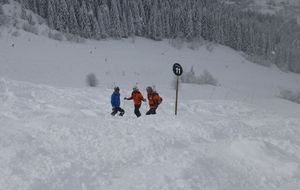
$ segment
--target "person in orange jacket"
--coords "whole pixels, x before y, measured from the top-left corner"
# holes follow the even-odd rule
[[[147,95],[150,108],[150,110],[145,114],[148,115],[152,115],[156,114],[156,111],[159,105],[162,101],[162,99],[156,91],[154,91],[152,87],[148,87],[146,88],[147,92]]]
[[[123,99],[128,100],[133,100],[134,102],[134,108],[135,106],[134,112],[137,117],[140,117],[141,115],[140,110],[139,110],[141,106],[143,100],[145,102],[146,100],[141,93],[137,87],[135,87],[134,86],[133,91],[131,95],[131,97],[127,98],[126,97]]]

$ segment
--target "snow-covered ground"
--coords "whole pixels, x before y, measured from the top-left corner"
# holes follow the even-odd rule
[[[184,45],[179,49],[170,45],[168,41],[156,42],[141,38],[121,40],[88,41],[81,44],[51,40],[44,36],[33,35],[15,27],[1,27],[0,34],[0,189],[7,190],[121,190],[147,190],[222,190],[269,190],[273,189],[290,190],[300,189],[300,105],[277,98],[282,89],[300,90],[300,74],[285,73],[275,68],[268,68],[249,62],[238,52],[226,47],[213,45],[204,45],[193,51]],[[110,96],[114,85],[120,86],[122,98],[130,95],[132,86],[137,85],[145,96],[145,86],[154,85],[163,98],[163,102],[156,116],[146,117],[147,105],[143,105],[141,109],[143,116],[138,119],[134,116],[132,101],[122,101],[122,106],[126,111],[124,117],[111,117]],[[174,117],[174,98],[172,65],[176,62],[181,63],[187,72],[192,66],[198,76],[206,68],[218,81],[220,86],[181,85],[180,94],[179,115]],[[86,75],[94,72],[99,81],[99,86],[95,88],[86,87]],[[12,35],[18,30],[19,36]]]
[[[124,117],[113,117],[109,115],[111,109],[109,103],[110,89],[100,88],[59,88],[13,81],[1,79],[0,95],[0,189],[11,190],[23,189],[34,190],[96,190],[123,189],[130,190],[139,189],[171,190],[175,189],[190,190],[198,189],[211,190],[227,189],[248,190],[274,189],[291,190],[300,188],[300,143],[299,139],[300,131],[299,105],[279,100],[262,101],[273,109],[241,101],[223,100],[185,100],[180,103],[179,117],[173,115],[174,99],[163,95],[164,101],[158,111],[159,115],[136,119],[133,113],[133,107],[131,102],[122,102],[122,106],[127,111]],[[122,90],[123,97],[131,92]],[[141,110],[144,114],[147,108],[143,105]],[[284,104],[283,110],[277,110]]]
[[[172,71],[172,65],[176,62],[180,63],[187,72],[193,66],[197,76],[205,70],[207,70],[217,79],[221,86],[215,89],[222,92],[216,94],[222,98],[239,94],[243,96],[260,97],[272,97],[279,94],[281,89],[295,89],[295,87],[300,85],[300,76],[296,74],[282,72],[275,68],[272,69],[254,64],[246,60],[243,56],[231,49],[223,46],[218,46],[212,45],[213,51],[208,51],[205,45],[196,50],[192,50],[186,47],[179,49],[172,47],[167,41],[157,42],[140,38],[126,40],[88,41],[82,44],[77,44],[69,42],[61,42],[49,39],[45,37],[34,35],[20,31],[21,35],[18,37],[11,37],[7,31],[3,31],[0,40],[0,75],[5,78],[42,84],[47,84],[57,86],[62,86],[81,87],[86,86],[86,76],[90,73],[95,73],[101,85],[112,88],[115,84],[123,88],[131,89],[133,85],[138,84],[141,88],[150,85],[171,89],[171,85],[174,78]],[[194,94],[195,98],[201,97],[201,94]],[[198,89],[203,88],[200,86],[192,86]]]

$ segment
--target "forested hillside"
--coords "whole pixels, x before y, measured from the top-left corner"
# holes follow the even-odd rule
[[[189,41],[204,40],[211,41],[228,46],[236,50],[244,52],[254,61],[264,64],[274,63],[282,69],[300,73],[300,27],[295,19],[288,20],[280,16],[263,14],[256,12],[241,10],[234,4],[223,3],[223,0],[18,0],[21,2],[23,9],[28,8],[34,11],[47,20],[49,27],[63,32],[75,34],[87,38],[102,39],[110,37],[118,39],[133,36],[142,36],[156,40],[169,39],[183,39]]]

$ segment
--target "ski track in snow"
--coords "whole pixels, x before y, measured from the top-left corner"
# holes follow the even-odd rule
[[[300,172],[299,168],[300,158],[300,119],[292,116],[283,116],[243,102],[219,100],[204,100],[182,101],[178,118],[173,115],[174,101],[166,97],[156,116],[142,117],[137,120],[133,114],[133,107],[131,102],[122,103],[126,113],[124,117],[113,117],[109,115],[111,108],[109,100],[111,91],[100,88],[92,89],[80,89],[58,88],[2,80],[0,84],[0,131],[0,189],[13,190],[19,189],[30,190],[52,189],[59,190],[90,190],[103,189],[108,190],[131,189],[162,189],[169,190],[180,189],[184,190],[205,189],[209,190],[226,189],[298,189],[300,185]],[[145,113],[147,107],[143,104],[141,112]]]

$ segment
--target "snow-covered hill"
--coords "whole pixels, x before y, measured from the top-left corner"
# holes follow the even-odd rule
[[[267,109],[257,105],[238,101],[220,100],[183,100],[180,105],[180,113],[178,117],[173,116],[174,101],[163,93],[164,101],[157,116],[134,118],[132,104],[128,102],[121,104],[127,112],[123,118],[110,116],[109,98],[111,91],[103,88],[96,89],[84,88],[73,89],[69,88],[58,88],[11,81],[1,79],[0,104],[0,189],[12,190],[23,189],[71,190],[126,189],[130,190],[153,189],[157,190],[164,189],[205,189],[209,190],[218,189],[274,189],[291,190],[300,188],[300,144],[299,140],[300,130],[300,119],[291,112],[300,113],[300,108],[295,104],[274,100],[267,103],[278,108],[285,104],[286,115],[275,109]],[[122,95],[127,95],[131,92],[122,90]],[[143,105],[142,112],[146,111],[147,106]]]
[[[90,41],[80,44],[50,40],[46,37],[38,36],[20,31],[20,37],[11,37],[10,33],[2,32],[2,38],[0,38],[0,75],[6,78],[23,81],[27,81],[42,84],[48,84],[56,86],[63,86],[82,87],[86,85],[85,80],[88,73],[95,73],[101,85],[111,88],[115,85],[119,85],[123,88],[131,89],[135,84],[145,87],[147,85],[156,85],[158,88],[171,89],[171,84],[173,80],[172,65],[176,62],[180,62],[187,72],[193,66],[197,76],[205,70],[207,70],[217,79],[221,86],[215,89],[219,98],[232,97],[240,95],[245,99],[245,96],[256,97],[272,97],[277,96],[282,89],[287,89],[292,90],[298,87],[300,83],[300,76],[292,73],[285,73],[275,68],[269,68],[254,64],[248,61],[241,55],[232,49],[222,46],[211,45],[211,50],[209,51],[206,45],[202,46],[197,50],[192,50],[184,46],[180,49],[172,47],[167,41],[157,42],[140,38],[133,40],[124,40]],[[212,87],[191,86],[204,92],[207,90],[211,92]],[[193,95],[198,98],[203,97],[201,92]]]
[[[0,41],[0,72],[2,77],[0,95],[0,189],[12,190],[19,189],[33,190],[38,189],[56,190],[137,189],[229,189],[298,189],[300,185],[299,167],[300,159],[299,127],[300,105],[275,98],[280,89],[295,89],[299,83],[299,75],[281,72],[275,68],[267,68],[246,61],[243,56],[226,47],[216,46],[209,50],[204,46],[195,51],[184,47],[177,49],[169,45],[166,41],[158,42],[137,38],[134,43],[129,40],[117,41],[89,41],[83,44],[56,41],[20,31],[20,37],[11,37],[9,33],[3,32]],[[122,98],[130,95],[130,90],[137,82],[143,93],[146,85],[155,85],[164,99],[157,116],[134,118],[132,102],[121,102],[126,113],[123,118],[110,116],[110,96],[114,83],[121,87]],[[218,79],[221,86],[182,85],[180,93],[179,117],[173,117],[174,103],[174,91],[170,85],[173,78],[171,67],[174,62],[179,62],[188,70],[193,65],[197,74],[206,68]],[[91,72],[97,75],[100,85],[96,88],[85,88],[85,75]],[[146,112],[148,106],[142,105],[142,114]],[[13,81],[10,79],[33,82],[29,83]],[[45,84],[59,87],[40,85]]]
[[[38,36],[10,23],[0,28],[0,190],[99,190],[121,189],[132,190],[136,189],[167,190],[181,189],[228,190],[269,190],[273,189],[292,190],[300,188],[300,127],[300,105],[276,98],[282,89],[299,90],[300,82],[300,75],[282,72],[276,68],[264,67],[247,61],[243,54],[226,47],[208,43],[201,46],[166,41],[156,42],[141,38],[118,40],[88,41],[79,44],[63,41],[56,41],[48,38],[48,28],[43,24],[38,27]],[[115,85],[120,86],[122,97],[129,96],[134,85],[138,85],[145,96],[145,86],[154,85],[163,98],[163,102],[156,116],[146,117],[147,105],[143,105],[141,109],[143,116],[138,119],[134,116],[132,102],[122,102],[122,106],[126,111],[124,117],[111,117],[110,96]],[[185,71],[189,71],[193,66],[197,76],[206,69],[218,80],[219,86],[182,84],[180,88],[180,101],[178,118],[174,116],[174,95],[172,65],[176,62],[181,63]],[[86,88],[86,75],[94,72],[100,85],[96,88]],[[14,19],[14,12],[7,12]],[[25,22],[18,19],[18,23]]]

